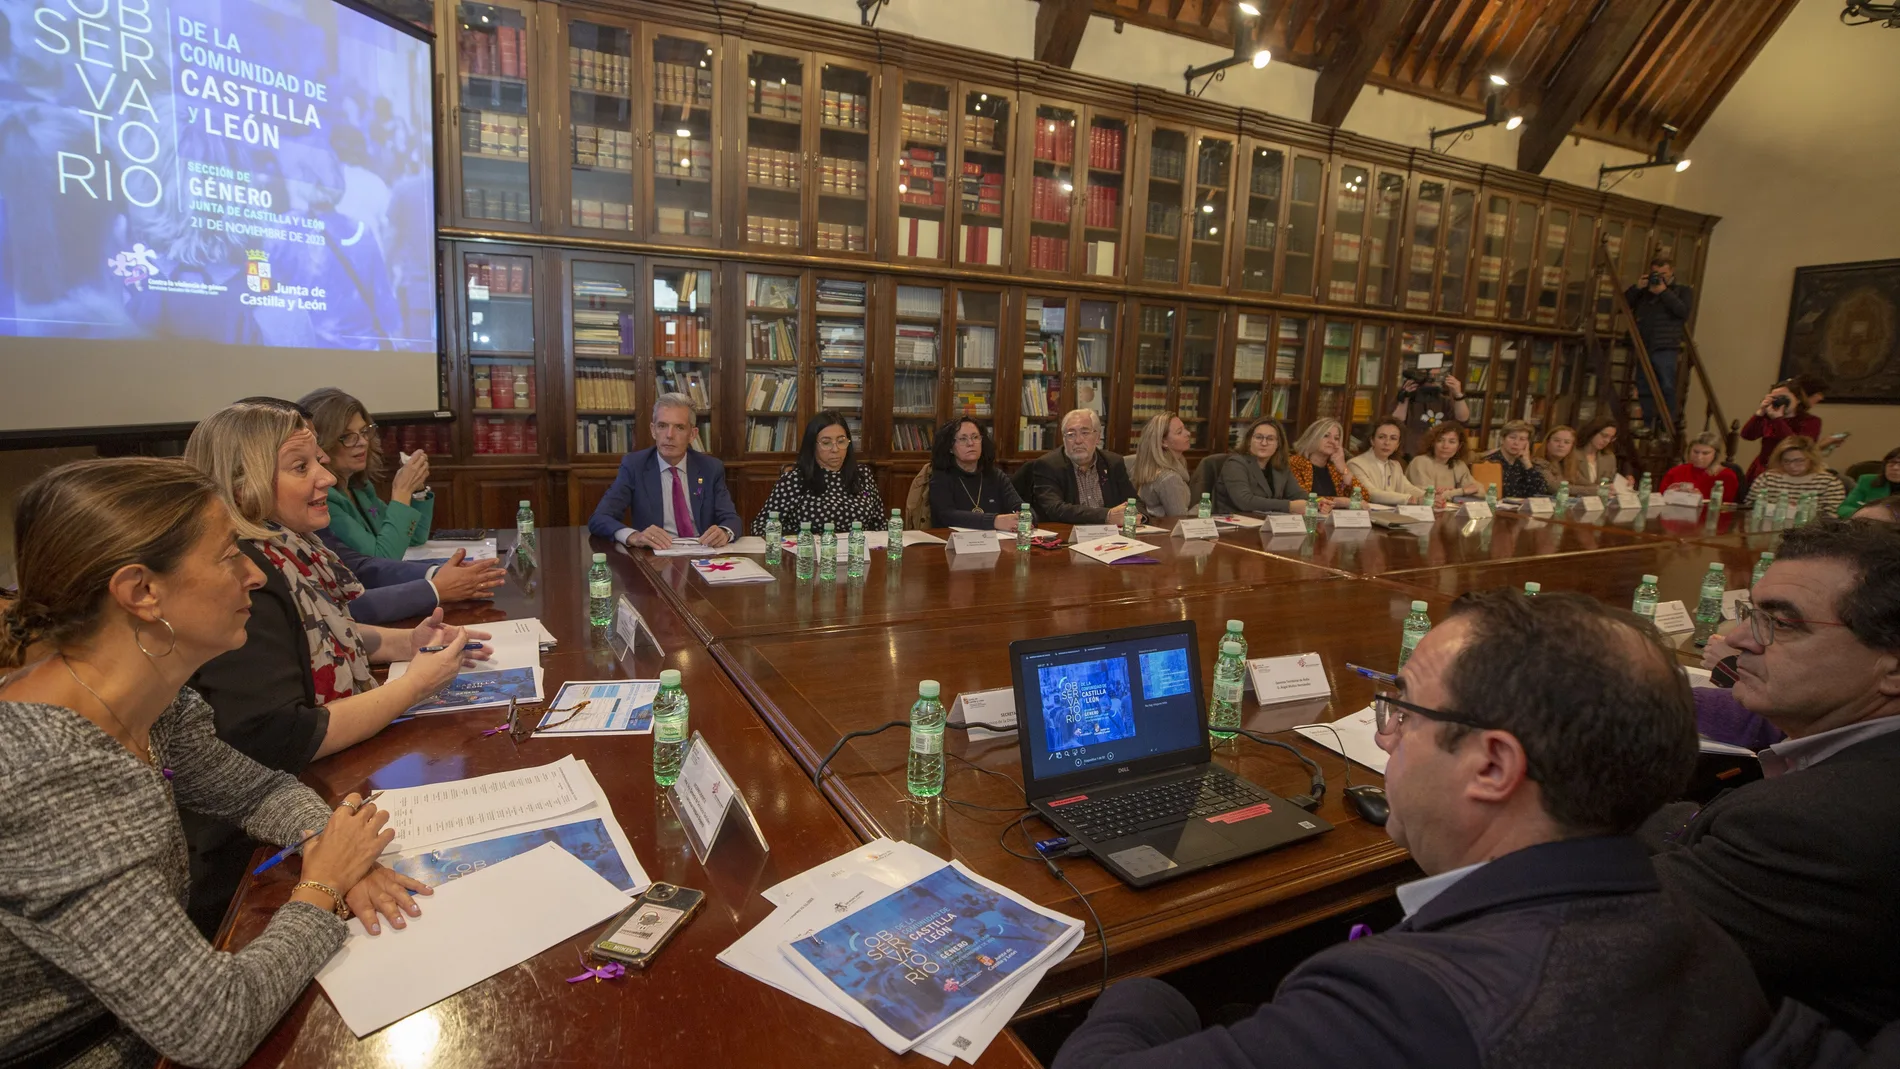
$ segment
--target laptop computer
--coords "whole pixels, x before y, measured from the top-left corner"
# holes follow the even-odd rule
[[[1086,846],[1099,862],[1137,889],[1330,831],[1331,824],[1211,762],[1195,624],[1176,622],[1016,642],[1010,646],[1025,794],[1033,808],[1060,831]]]

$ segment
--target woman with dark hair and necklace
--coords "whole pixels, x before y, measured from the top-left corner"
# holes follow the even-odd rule
[[[778,512],[785,532],[795,533],[802,522],[810,522],[814,531],[821,531],[824,523],[833,523],[838,532],[848,531],[852,522],[861,522],[867,531],[884,529],[888,519],[873,474],[857,461],[855,446],[845,416],[835,411],[819,411],[805,426],[797,462],[783,472],[754,519],[751,533],[762,536],[770,513]]]
[[[945,423],[935,435],[932,457],[933,473],[929,482],[932,526],[1015,531],[1021,498],[1012,484],[995,465],[993,442],[976,420],[960,417]]]

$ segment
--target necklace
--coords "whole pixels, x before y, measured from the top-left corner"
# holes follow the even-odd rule
[[[139,756],[155,770],[160,772],[165,780],[169,781],[173,774],[171,769],[160,766],[148,740],[141,755],[131,732],[108,703],[94,689],[78,676],[69,659],[62,653],[59,658],[72,679],[101,705],[123,733],[135,756]]]
[[[979,492],[973,492],[964,478],[974,473],[966,472],[959,468],[958,477],[958,484],[970,501],[971,509],[974,513],[980,514],[984,512],[980,502],[980,490],[982,481],[980,473],[976,473]]]

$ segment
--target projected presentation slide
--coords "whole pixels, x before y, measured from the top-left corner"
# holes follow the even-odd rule
[[[1052,755],[1131,737],[1136,729],[1127,659],[1118,655],[1111,658],[1037,668],[1046,751]]]

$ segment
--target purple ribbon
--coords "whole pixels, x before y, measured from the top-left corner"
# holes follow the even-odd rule
[[[1352,925],[1349,931],[1348,938],[1349,942],[1374,934],[1373,930],[1369,925],[1362,923]]]
[[[506,722],[481,732],[481,737],[488,737],[498,733],[509,731],[509,726]]]
[[[162,778],[169,782],[174,778],[174,770],[168,767],[161,769]]]
[[[621,978],[625,973],[625,968],[621,963],[611,962],[603,965],[585,968],[584,972],[577,976],[567,978],[566,982],[571,984],[585,981],[591,978],[596,982]]]

